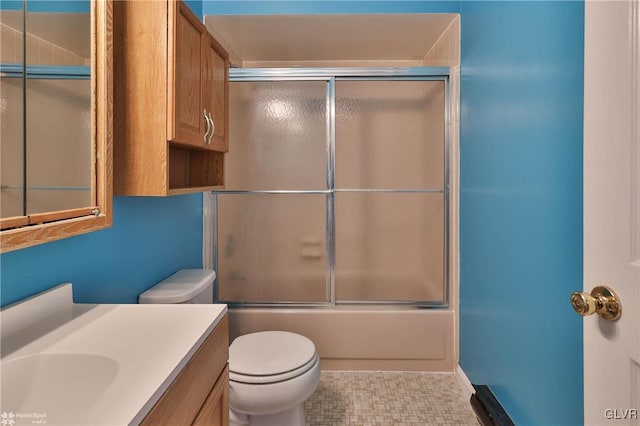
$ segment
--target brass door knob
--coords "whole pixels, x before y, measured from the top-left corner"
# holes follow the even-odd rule
[[[591,294],[584,292],[573,292],[571,296],[571,303],[573,308],[579,315],[584,316],[590,315],[596,313],[604,319],[614,321],[618,320],[621,315],[621,305],[617,294],[610,288],[606,286],[597,286],[592,290]]]

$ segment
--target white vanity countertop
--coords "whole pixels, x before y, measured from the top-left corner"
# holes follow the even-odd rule
[[[18,413],[22,412],[45,414],[46,424],[111,425],[137,424],[142,420],[226,313],[228,308],[224,304],[194,305],[71,304],[17,331],[3,327],[2,346],[2,404],[0,411]],[[24,357],[37,360],[29,366],[28,370],[72,363],[60,377],[42,375],[37,380],[45,380],[45,386],[37,385],[30,389],[28,383],[20,383],[23,376],[9,384],[11,367],[20,363]],[[53,387],[52,381],[61,383],[61,388],[69,387],[75,382],[89,390],[73,396],[73,390],[65,395],[51,395],[51,399],[30,396],[39,389]],[[30,397],[24,397],[19,401],[32,400],[19,407],[8,406],[7,397],[23,386]],[[51,369],[63,371],[65,366]],[[26,425],[33,422],[23,419]]]

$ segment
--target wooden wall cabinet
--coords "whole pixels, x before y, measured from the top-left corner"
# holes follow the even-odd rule
[[[211,190],[223,186],[224,153],[228,150],[228,54],[208,32],[205,27],[181,0],[157,1],[144,1],[127,0],[115,2],[114,12],[114,190],[116,195],[170,195]]]
[[[141,423],[141,425],[157,426],[192,425],[225,426],[229,425],[229,400],[228,355],[229,340],[228,327],[228,317],[226,314],[207,339]]]

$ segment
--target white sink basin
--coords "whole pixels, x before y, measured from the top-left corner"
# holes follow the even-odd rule
[[[118,363],[113,359],[102,355],[69,353],[44,353],[3,361],[0,365],[2,380],[0,399],[2,403],[2,411],[17,413],[41,413],[52,419],[66,419],[73,424],[73,413],[80,406],[90,410],[109,387],[116,377],[119,369]]]
[[[71,284],[65,284],[0,310],[0,412],[5,423],[17,426],[25,424],[45,424],[49,426],[89,425],[94,426],[139,425],[226,313],[226,305],[198,304],[181,305],[79,304],[73,303]]]

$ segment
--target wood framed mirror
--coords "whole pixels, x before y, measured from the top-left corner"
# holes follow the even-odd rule
[[[5,171],[16,166],[22,159],[22,169],[17,171],[17,184],[3,171],[0,186],[3,192],[0,222],[1,230],[0,234],[1,252],[6,252],[110,227],[112,222],[112,185],[113,37],[113,0],[90,0],[88,7],[90,25],[78,25],[90,31],[85,37],[90,39],[90,58],[86,58],[84,66],[49,66],[33,61],[34,54],[30,47],[37,45],[39,58],[55,55],[60,40],[48,40],[38,34],[29,33],[28,25],[22,27],[23,43],[14,42],[14,58],[23,59],[14,63],[3,54],[1,74],[4,89],[12,71],[22,75],[23,104],[12,119],[5,121],[11,109],[3,93],[2,106],[3,121],[16,124],[15,119],[22,111],[22,121],[26,123],[30,109],[26,102],[33,100],[41,105],[55,93],[57,97],[77,103],[76,88],[56,82],[61,78],[40,77],[56,72],[51,68],[80,76],[86,68],[84,85],[87,89],[84,114],[71,108],[71,120],[84,125],[86,138],[82,138],[83,148],[72,147],[69,151],[61,154],[62,148],[49,130],[52,122],[43,129],[30,129],[28,125],[22,124],[22,153],[11,159],[14,149],[9,147],[10,141],[16,146],[21,145],[15,132],[3,132],[0,151]],[[81,186],[59,181],[60,170],[45,174],[46,169],[61,170],[67,166],[53,165],[53,156],[64,157],[77,154],[81,149],[86,152],[77,155],[83,162],[73,174],[84,176]],[[46,148],[39,148],[39,164],[28,166],[29,156],[34,160],[33,147],[29,148],[27,133],[37,137]],[[4,45],[8,40],[7,34],[20,37],[20,28],[15,28],[3,18],[1,23],[3,34],[3,51],[11,53]],[[65,192],[85,192],[68,208],[58,202]],[[29,191],[35,195],[39,191],[48,191],[47,195],[52,201],[27,204]],[[37,85],[47,84],[46,96],[29,98],[25,95]],[[18,195],[13,198],[23,197],[22,205],[10,208],[7,194],[13,189]],[[22,5],[24,16],[21,22],[27,23],[29,18],[29,6],[27,2]],[[77,54],[70,49],[62,48],[67,57]],[[53,113],[57,110],[54,103],[47,109]],[[36,80],[31,88],[26,84],[32,79]],[[82,79],[65,78],[61,80],[77,81]],[[47,117],[37,114],[45,123]],[[67,31],[71,25],[63,24]],[[75,139],[64,136],[58,139]],[[12,19],[19,24],[20,19]],[[57,2],[39,2],[53,4]]]

